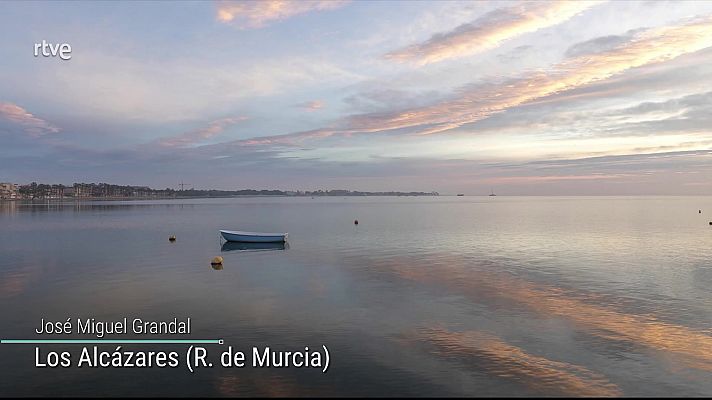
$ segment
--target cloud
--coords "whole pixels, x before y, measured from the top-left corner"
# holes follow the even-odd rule
[[[241,145],[264,145],[293,146],[313,138],[326,138],[338,135],[347,136],[364,133],[432,134],[444,132],[487,119],[510,109],[532,104],[606,81],[634,68],[650,67],[712,46],[712,15],[685,20],[681,24],[636,31],[628,41],[607,50],[568,58],[553,66],[547,71],[534,71],[520,77],[480,84],[466,85],[455,91],[453,95],[429,105],[408,107],[395,111],[381,111],[349,116],[328,127],[310,131],[243,139],[234,143]]]
[[[239,122],[247,119],[247,117],[241,116],[243,117],[229,118],[225,118],[217,120],[211,122],[205,127],[176,136],[161,139],[157,142],[164,147],[187,147],[211,138],[223,132],[227,128]]]
[[[709,115],[710,109],[712,106],[712,91],[707,92],[691,94],[683,97],[670,99],[662,102],[644,102],[632,107],[625,108],[616,112],[617,115],[634,115],[656,113],[676,113],[687,110],[690,111],[702,110],[705,116]]]
[[[579,102],[575,96],[561,96],[562,101],[546,101],[530,103],[478,122],[459,133],[464,136],[473,131],[483,134],[515,134],[526,132],[528,136],[540,134],[561,139],[572,138],[602,138],[627,137],[630,144],[661,141],[698,135],[712,137],[709,127],[712,123],[712,92],[686,94],[679,97],[665,99],[661,101],[649,101],[639,102],[639,99],[660,97],[658,93],[638,95],[636,88],[626,88],[627,95],[632,91],[633,95],[617,100],[626,106],[611,105],[610,99],[615,95],[606,90],[592,92],[597,98],[586,98],[587,102]],[[662,84],[653,88],[660,91]],[[663,96],[669,95],[669,91],[664,91]],[[620,148],[621,143],[617,143],[616,147]]]
[[[609,175],[605,174],[593,174],[589,175],[560,175],[538,176],[512,176],[486,179],[482,181],[491,184],[529,184],[527,183],[538,184],[542,182],[571,181],[605,180],[609,180],[613,179],[615,180],[623,178],[630,175],[620,174]]]
[[[243,29],[251,29],[265,27],[269,22],[285,20],[297,15],[313,11],[331,10],[342,6],[349,1],[343,0],[242,0],[238,1],[219,1],[217,4],[217,20],[224,23],[233,23],[239,26]]]
[[[237,147],[265,145],[274,146],[283,146],[292,147],[298,145],[304,141],[309,139],[326,138],[334,135],[335,131],[328,129],[317,129],[315,130],[306,131],[281,135],[275,135],[245,139],[243,139],[228,143],[228,144],[237,146]]]
[[[422,65],[475,54],[499,46],[502,42],[521,35],[564,22],[579,13],[599,3],[595,1],[558,1],[554,2],[523,2],[514,6],[494,10],[472,22],[461,25],[449,32],[436,34],[426,41],[386,54],[387,59],[403,62],[412,62]]]
[[[56,133],[60,131],[60,129],[44,120],[37,117],[30,113],[20,106],[10,103],[0,103],[0,118],[22,126],[27,134],[34,137],[41,136],[50,133]]]
[[[542,177],[585,176],[596,176],[602,179],[614,179],[640,176],[673,171],[690,171],[707,173],[710,169],[709,161],[712,154],[712,150],[664,151],[657,151],[649,149],[639,149],[628,154],[595,156],[591,157],[562,159],[544,159],[518,164],[492,164],[493,168],[511,172],[501,176],[504,177],[519,177],[527,174],[527,178]]]
[[[188,122],[201,119],[208,115],[228,115],[234,110],[236,103],[253,102],[258,98],[287,95],[293,91],[339,84],[362,79],[361,75],[317,57],[297,56],[278,56],[262,58],[245,58],[231,62],[210,63],[202,59],[193,60],[162,58],[154,62],[145,62],[135,58],[97,53],[92,53],[81,59],[73,59],[70,68],[63,68],[54,75],[46,74],[37,78],[38,87],[42,87],[44,92],[50,89],[72,99],[71,106],[74,112],[94,117],[98,116],[127,121],[183,121]]]
[[[418,91],[389,87],[381,83],[371,84],[369,83],[360,91],[344,98],[343,102],[347,104],[349,108],[358,112],[365,113],[381,112],[393,109],[393,105],[397,104],[405,108],[413,108],[422,107],[432,103],[437,99],[444,99],[444,95],[438,91],[432,90]]]
[[[665,61],[712,46],[712,15],[688,20],[685,24],[651,29],[636,34],[631,40],[608,51],[566,59],[547,71],[538,71],[520,78],[482,85],[472,85],[462,88],[453,99],[427,107],[386,114],[368,114],[355,116],[350,119],[350,130],[364,132],[380,132],[408,128],[412,128],[423,134],[442,132],[484,119],[513,107],[519,106],[552,95],[588,85],[614,76],[630,69]]]
[[[635,29],[637,30],[632,30],[623,35],[610,35],[596,38],[586,41],[574,44],[567,49],[565,53],[566,57],[575,57],[610,50],[632,39],[636,33],[643,31],[643,29]]]
[[[309,101],[297,104],[296,106],[311,112],[312,111],[316,111],[321,109],[325,106],[324,102],[323,102],[319,100],[315,100],[313,101]]]
[[[665,134],[692,135],[698,135],[703,138],[712,138],[712,133],[709,128],[712,123],[712,92],[693,94],[660,102],[644,102],[632,107],[612,111],[609,115],[604,115],[598,128],[598,135],[624,134],[640,136]]]

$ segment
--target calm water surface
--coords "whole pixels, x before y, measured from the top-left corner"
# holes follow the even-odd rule
[[[499,197],[379,198],[259,198],[47,204],[0,203],[0,337],[31,339],[40,319],[95,318],[111,322],[125,317],[162,320],[192,317],[194,338],[224,338],[226,343],[247,351],[252,345],[288,350],[328,346],[332,364],[326,375],[315,369],[210,369],[191,374],[185,369],[37,369],[32,345],[0,345],[0,395],[206,395],[213,396],[256,395],[413,395],[417,396],[508,395],[712,395],[712,225],[711,197]],[[289,232],[289,248],[260,251],[222,248],[218,235],[220,229]],[[211,269],[210,258],[224,256],[223,270]],[[186,346],[164,345],[150,350],[181,350]]]

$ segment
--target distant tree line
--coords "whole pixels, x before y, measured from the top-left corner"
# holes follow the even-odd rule
[[[103,183],[74,183],[71,187],[60,184],[45,184],[33,182],[26,185],[20,185],[18,189],[19,197],[24,199],[99,198],[163,198],[186,197],[224,197],[247,196],[439,196],[438,192],[401,192],[397,191],[377,192],[342,190],[293,191],[244,189],[236,190],[217,190],[213,189],[203,190],[198,189],[176,190],[170,188],[162,189],[154,189],[144,186],[118,185]]]
[[[33,182],[30,184],[19,186],[18,191],[21,199],[51,199],[74,198],[156,198],[175,197],[173,189],[158,190],[143,186],[117,185],[105,183],[75,183],[71,186],[67,186],[60,184],[45,184]]]
[[[188,189],[190,190],[179,191],[175,192],[178,197],[220,197],[243,196],[438,196],[439,192],[401,192],[397,191],[379,192],[351,191],[349,190],[328,190],[306,191],[259,190],[251,189],[246,189],[230,191],[226,190],[206,190]]]

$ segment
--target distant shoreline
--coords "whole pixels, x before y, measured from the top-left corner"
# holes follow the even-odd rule
[[[364,191],[337,189],[308,191],[292,190],[287,191],[274,189],[247,189],[229,190],[207,189],[190,189],[177,191],[169,188],[163,190],[155,189],[145,186],[131,186],[102,183],[76,183],[71,186],[65,186],[61,184],[38,184],[34,182],[27,185],[20,185],[9,183],[0,183],[0,199],[7,200],[145,200],[183,198],[217,198],[250,197],[337,197],[351,196],[356,197],[381,196],[438,196],[439,192],[407,191]]]
[[[0,204],[15,203],[32,203],[36,204],[57,203],[102,202],[103,201],[148,201],[171,200],[204,199],[254,198],[340,198],[389,197],[464,197],[473,198],[492,197],[486,194],[478,195],[457,196],[456,194],[434,195],[392,195],[388,194],[378,195],[325,195],[305,196],[283,195],[244,195],[222,196],[195,196],[173,197],[114,197],[92,198],[74,198],[68,197],[64,198],[44,199],[0,199]],[[607,194],[603,195],[502,195],[496,197],[604,197],[712,197],[712,195],[698,194],[642,194],[638,195],[622,194]]]
[[[28,199],[0,199],[0,202],[6,202],[45,203],[52,202],[81,202],[104,201],[134,201],[167,200],[204,199],[246,198],[331,198],[348,197],[352,198],[375,197],[438,197],[442,195],[421,194],[423,195],[405,194],[372,194],[368,195],[316,195],[312,196],[278,195],[241,195],[219,196],[185,196],[163,197],[107,197],[85,198],[74,198],[70,197],[60,198]],[[444,197],[455,197],[455,195],[444,195]]]

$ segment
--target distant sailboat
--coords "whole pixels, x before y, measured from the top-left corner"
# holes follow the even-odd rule
[[[490,192],[489,196],[496,196],[496,195],[491,188],[491,194]]]

